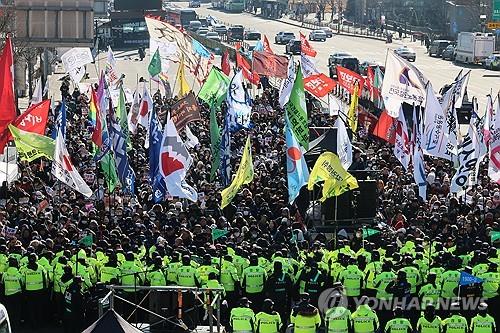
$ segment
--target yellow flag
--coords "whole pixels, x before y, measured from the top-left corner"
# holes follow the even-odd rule
[[[357,111],[358,105],[358,101],[359,85],[355,84],[354,90],[352,95],[351,100],[348,116],[349,124],[350,127],[354,133],[357,131],[358,123],[358,116]]]
[[[178,68],[176,81],[179,83],[179,97],[182,97],[188,94],[191,90],[185,77],[185,73],[184,58],[182,57]]]
[[[236,195],[242,185],[250,183],[253,179],[254,173],[252,158],[250,137],[248,135],[246,142],[245,149],[244,147],[242,158],[235,177],[229,186],[223,190],[221,194],[222,198],[221,208],[226,207],[232,200]]]
[[[315,184],[321,181],[324,181],[323,190],[322,192],[323,196],[319,201],[323,201],[330,197],[337,196],[345,192],[359,187],[356,179],[343,168],[339,157],[335,154],[330,152],[326,152],[321,154],[314,166],[309,178],[308,185],[308,189],[312,190]]]

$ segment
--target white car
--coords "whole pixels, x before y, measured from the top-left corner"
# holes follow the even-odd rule
[[[404,59],[409,60],[407,61],[414,62],[416,59],[416,54],[414,50],[405,46],[404,46],[395,50],[394,52],[398,55]]]
[[[208,40],[209,39],[217,41],[219,41],[220,43],[221,39],[218,33],[213,31],[212,32],[208,32],[205,36]]]
[[[314,41],[326,41],[327,37],[325,32],[322,30],[314,30],[310,32],[309,36],[309,40]]]

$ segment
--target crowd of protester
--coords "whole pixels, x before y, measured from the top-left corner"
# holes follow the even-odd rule
[[[450,193],[449,185],[455,169],[448,161],[426,157],[428,196],[426,203],[420,199],[411,173],[406,173],[393,155],[391,145],[366,133],[356,138],[357,153],[352,168],[373,171],[371,175],[377,181],[378,211],[371,228],[381,232],[366,238],[357,224],[335,235],[314,232],[312,222],[306,211],[288,203],[283,112],[277,103],[277,90],[262,90],[255,99],[251,135],[255,176],[224,210],[220,209],[220,181],[210,181],[211,166],[209,108],[201,104],[202,120],[192,125],[201,144],[190,150],[194,161],[186,179],[200,193],[197,203],[168,197],[161,203],[154,203],[148,175],[148,152],[144,144],[145,128],[133,137],[129,159],[136,174],[135,195],[123,195],[118,187],[114,193],[108,193],[102,171],[93,159],[87,96],[76,91],[69,95],[69,86],[62,86],[61,93],[69,105],[66,142],[72,161],[94,192],[94,197],[87,199],[54,179],[50,161],[41,158],[30,163],[19,162],[19,179],[2,186],[0,192],[0,272],[2,276],[2,301],[8,309],[14,327],[38,328],[45,325],[64,325],[67,332],[77,332],[97,319],[96,300],[107,292],[103,285],[114,284],[132,286],[121,293],[127,297],[133,294],[135,285],[169,285],[223,287],[226,310],[222,312],[222,322],[234,331],[277,332],[266,324],[266,314],[280,317],[280,331],[289,323],[294,324],[296,333],[310,333],[311,326],[300,324],[300,315],[316,329],[322,325],[329,332],[373,332],[384,329],[391,319],[407,318],[411,328],[405,322],[395,330],[440,333],[448,324],[448,332],[456,332],[445,319],[458,313],[438,304],[438,300],[481,299],[474,308],[459,307],[472,333],[495,333],[494,329],[471,326],[477,310],[486,318],[486,303],[498,315],[500,275],[500,253],[490,239],[491,230],[497,230],[500,216],[500,187],[488,179],[486,165],[481,166],[478,183],[459,198]],[[331,328],[322,302],[321,293],[329,288],[334,291],[327,307],[340,307],[338,300],[345,299],[347,330]],[[232,136],[232,166],[235,173],[248,132],[240,131]],[[332,126],[335,118],[312,107],[308,110],[310,126]],[[369,299],[385,300],[393,297],[405,300],[400,305],[371,311]],[[164,99],[159,92],[154,95],[155,108],[163,115],[176,99]],[[460,271],[465,271],[485,281],[459,287]],[[228,234],[212,242],[212,229],[228,230]],[[409,299],[418,299],[422,308],[409,310]],[[92,235],[92,246],[81,243],[82,238]],[[370,318],[368,326],[359,326],[359,318]],[[429,325],[439,316],[444,321],[435,326]],[[54,119],[53,114],[47,128],[52,131]],[[222,112],[218,112],[218,121],[222,125]]]

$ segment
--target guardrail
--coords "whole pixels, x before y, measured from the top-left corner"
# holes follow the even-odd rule
[[[344,24],[339,25],[338,23],[319,23],[316,21],[307,19],[302,22],[297,20],[306,28],[314,30],[315,29],[320,29],[323,27],[329,27],[333,32],[342,33],[379,38],[382,40],[385,39],[385,34],[378,29],[372,29],[368,26],[365,26],[357,24],[350,25]]]

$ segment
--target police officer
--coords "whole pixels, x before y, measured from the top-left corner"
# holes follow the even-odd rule
[[[354,308],[354,297],[359,297],[361,294],[361,289],[363,288],[364,280],[364,275],[362,271],[357,267],[356,262],[354,258],[349,258],[349,264],[344,271],[341,272],[339,276],[339,280],[345,288],[345,294],[348,298],[349,308]]]
[[[443,333],[467,333],[468,329],[468,324],[466,318],[460,315],[459,311],[460,307],[460,303],[452,303],[450,310],[452,314],[451,316],[443,320]]]
[[[42,321],[43,305],[45,295],[45,290],[47,286],[47,278],[45,270],[42,266],[37,263],[37,257],[35,253],[30,253],[28,257],[28,263],[26,267],[23,271],[23,282],[26,287],[25,287],[27,310],[29,321],[32,327],[38,327]]]
[[[213,273],[217,275],[218,275],[218,270],[214,267],[212,265],[212,258],[210,254],[205,254],[203,257],[203,264],[197,268],[197,272],[200,282],[201,285],[203,285],[208,281],[208,277],[209,273]]]
[[[76,276],[65,292],[65,313],[63,318],[65,332],[69,333],[74,332],[80,332],[84,326],[84,322],[85,314],[84,316],[85,295],[83,291],[83,280],[81,276]]]
[[[280,314],[281,318],[288,318],[289,313],[290,309],[290,302],[291,300],[290,293],[292,289],[292,281],[288,273],[283,270],[282,262],[276,260],[273,265],[273,271],[267,280],[265,288],[266,293],[266,297],[269,297],[274,303],[274,309]]]
[[[232,262],[232,258],[230,255],[226,255],[222,263],[221,268],[220,281],[224,288],[226,292],[226,298],[229,308],[232,308],[236,306],[237,302],[239,287],[240,278],[239,277],[236,268]]]
[[[495,333],[497,332],[495,320],[492,316],[488,314],[488,306],[485,302],[481,302],[478,308],[478,314],[472,318],[470,326],[470,333]]]
[[[126,292],[133,292],[135,291],[134,287],[142,285],[144,281],[144,274],[142,268],[136,264],[135,259],[133,252],[130,251],[125,254],[125,261],[121,264],[119,268],[120,272],[120,281],[122,286],[132,286],[123,290]]]
[[[153,258],[153,265],[149,271],[146,275],[146,279],[147,283],[151,286],[166,286],[166,278],[163,270],[162,263],[162,258],[158,255]]]
[[[282,327],[282,322],[281,317],[279,313],[275,311],[273,307],[274,303],[271,299],[265,299],[262,307],[262,311],[256,314],[255,319],[255,333],[279,333]]]
[[[500,305],[499,299],[500,277],[500,273],[498,270],[498,265],[495,263],[490,263],[488,267],[488,271],[480,275],[479,274],[479,278],[483,279],[483,297],[488,298],[488,302],[492,308],[497,308],[496,306]]]
[[[200,287],[201,285],[199,281],[197,271],[191,264],[191,259],[189,255],[184,255],[182,258],[182,265],[177,270],[177,283],[179,286],[190,287]]]
[[[182,262],[180,260],[180,254],[176,251],[172,252],[172,257],[165,269],[166,276],[166,280],[168,285],[176,285],[177,283],[177,270],[182,266]]]
[[[375,311],[370,308],[368,304],[368,298],[364,295],[360,300],[360,304],[356,310],[351,315],[353,323],[353,333],[373,333],[377,331],[379,327],[379,320],[377,315]]]
[[[439,287],[436,282],[437,275],[433,272],[430,272],[427,277],[427,283],[421,287],[420,291],[419,291],[418,295],[420,299],[421,308],[424,309],[426,305],[430,303],[435,304],[438,309],[439,299],[441,291]]]
[[[458,287],[458,285],[460,278],[460,272],[454,268],[457,267],[451,259],[448,265],[448,269],[442,274],[441,279],[441,297],[446,298],[451,298],[456,296],[456,292]]]
[[[300,300],[296,306],[292,310],[290,317],[290,323],[294,330],[294,333],[315,333],[318,328],[321,324],[321,318],[318,309],[314,306],[310,304],[309,294],[305,293],[300,295]]]
[[[267,274],[264,268],[260,267],[258,263],[258,257],[255,253],[250,256],[250,265],[243,270],[242,277],[242,287],[244,290],[245,295],[254,305],[254,309],[259,308],[259,304],[261,301],[263,295],[264,287],[267,278]]]
[[[230,313],[230,327],[233,333],[247,333],[254,332],[255,315],[254,311],[250,307],[251,303],[247,297],[242,297],[239,302],[239,307],[233,308]]]
[[[120,270],[118,267],[118,262],[117,255],[113,252],[109,252],[108,255],[108,262],[106,262],[104,266],[101,268],[100,273],[100,279],[99,281],[106,284],[118,284],[120,275]]]
[[[420,317],[417,323],[417,333],[442,333],[442,325],[440,317],[436,315],[435,310],[435,306],[432,304],[428,304],[425,309],[423,316]]]
[[[412,331],[412,326],[409,320],[408,319],[403,317],[403,311],[401,307],[398,306],[393,309],[394,319],[389,320],[385,326],[384,333],[411,333]]]
[[[22,275],[19,270],[18,265],[17,259],[14,257],[8,257],[8,267],[2,276],[1,280],[3,288],[5,305],[9,313],[10,319],[12,325],[16,326],[20,323],[21,315],[22,307],[21,309],[22,299],[22,291],[24,287]]]
[[[309,264],[309,270],[303,270],[298,279],[299,289],[301,293],[305,292],[310,295],[310,299],[312,304],[317,304],[318,299],[320,294],[323,290],[326,280],[325,276],[322,271],[318,269],[318,265],[316,261],[310,259]]]
[[[347,308],[345,302],[343,302],[344,298],[341,291],[343,286],[338,282],[333,285],[332,289],[333,289],[328,305],[329,309],[325,312],[325,324],[327,333],[348,333],[352,331],[352,327],[351,312]]]

